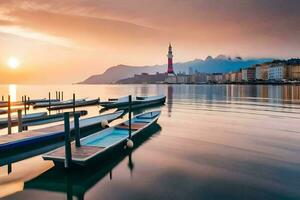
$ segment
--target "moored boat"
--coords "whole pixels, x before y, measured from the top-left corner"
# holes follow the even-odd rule
[[[100,100],[98,99],[90,99],[92,100],[87,100],[76,102],[75,101],[75,106],[73,103],[64,105],[50,106],[52,107],[46,109],[50,110],[56,110],[69,109],[75,107],[83,107],[95,105],[99,105]]]
[[[52,102],[51,101],[49,105],[49,100],[48,102],[44,102],[36,103],[33,105],[33,108],[42,108],[52,106],[58,106],[67,105],[71,105],[73,104],[73,100],[69,99],[71,100],[62,101]],[[75,103],[83,102],[87,99],[85,98],[80,98],[82,99],[77,99],[76,98]]]
[[[5,153],[16,153],[20,148],[24,152],[26,148],[30,148],[32,147],[44,145],[48,143],[56,142],[63,139],[65,135],[64,130],[64,124],[60,124],[44,128],[17,133],[15,133],[8,135],[4,135],[0,136],[0,147],[1,157]],[[86,132],[94,131],[100,130],[104,128],[100,125],[104,121],[111,122],[121,117],[124,113],[124,111],[118,111],[113,113],[105,114],[80,120],[80,125],[79,127],[81,131]],[[70,126],[71,134],[74,134],[74,123],[71,121]]]
[[[22,115],[22,122],[26,122],[39,119],[40,118],[47,116],[47,112],[41,112],[37,113],[34,113],[30,114]],[[6,118],[0,118],[0,128],[2,128],[7,127],[8,121],[8,119]],[[16,117],[12,117],[11,120],[11,122],[13,126],[18,124],[18,118]]]
[[[159,95],[155,96],[133,97],[132,103],[132,107],[133,107],[138,104],[141,104],[145,106],[148,106],[160,104],[164,104],[166,99],[166,96],[164,95]],[[123,98],[113,99],[109,99],[109,101],[105,102],[100,102],[100,105],[106,109],[117,108],[121,109],[128,108],[129,100],[128,102],[128,97],[121,97]]]
[[[129,132],[131,132],[130,140],[134,141],[139,135],[143,135],[143,131],[146,130],[156,123],[160,115],[161,111],[153,111],[151,112],[143,113],[136,116],[132,118],[130,125],[129,120],[109,128],[102,131],[97,132],[84,138],[80,139],[80,147],[75,146],[75,142],[72,142],[71,147],[72,148],[71,153],[72,154],[71,161],[70,165],[76,167],[81,167],[91,165],[96,161],[101,158],[103,158],[111,152],[115,150],[119,147],[123,147],[128,141],[129,136]],[[63,166],[65,162],[65,146],[57,149],[43,155],[44,160],[52,160],[56,166]],[[131,127],[131,130],[128,128]]]

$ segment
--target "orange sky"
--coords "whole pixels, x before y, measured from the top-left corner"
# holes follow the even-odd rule
[[[236,55],[247,57],[277,57],[281,58],[294,57],[299,57],[300,47],[300,15],[298,11],[300,4],[298,0],[143,0],[48,0],[34,0],[30,1],[22,0],[0,0],[0,83],[68,83],[81,81],[90,75],[102,73],[110,66],[119,64],[138,65],[145,65],[162,64],[166,62],[166,56],[167,46],[170,40],[174,45],[175,61],[185,61],[197,58],[204,58],[208,55],[215,56],[219,54]],[[10,56],[18,57],[22,63],[16,71],[9,68],[6,63]]]

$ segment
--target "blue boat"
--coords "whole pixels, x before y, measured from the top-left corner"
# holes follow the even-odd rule
[[[33,148],[37,146],[45,145],[45,143],[51,143],[56,142],[63,139],[65,135],[64,130],[64,124],[59,124],[61,125],[57,125],[39,129],[27,131],[20,133],[12,133],[14,134],[0,136],[0,157],[5,155],[5,153],[16,153],[20,150],[25,151],[26,148]],[[110,113],[84,119],[81,119],[79,123],[80,125],[80,130],[83,131],[90,132],[88,131],[99,130],[106,128],[101,126],[102,122],[110,122],[119,118],[124,114],[124,111],[118,111],[116,112]],[[72,134],[74,131],[74,123],[71,122],[71,127],[70,128]]]
[[[154,106],[160,104],[164,104],[166,99],[166,96],[164,95],[158,95],[156,96],[141,96],[133,97],[132,102],[132,107],[133,109],[137,108],[141,108],[145,107]],[[100,102],[100,105],[106,109],[116,108],[121,109],[127,109],[129,103],[127,95],[126,97],[123,97],[115,99],[109,99],[109,101],[105,102]]]
[[[123,149],[124,146],[128,145],[128,143],[143,135],[143,131],[149,128],[156,123],[162,111],[153,111],[151,112],[143,113],[136,116],[132,118],[131,123],[131,136],[129,141],[129,120],[104,130],[100,131],[88,136],[81,139],[80,140],[81,145],[79,147],[75,145],[75,141],[71,143],[71,163],[70,163],[72,167],[82,167],[86,166],[91,165],[99,159],[104,158],[110,153],[115,150]],[[56,166],[63,166],[65,162],[65,146],[57,149],[43,155],[44,160],[52,160]]]

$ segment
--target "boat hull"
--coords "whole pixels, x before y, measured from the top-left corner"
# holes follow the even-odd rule
[[[166,98],[164,95],[162,98],[154,99],[155,100],[139,101],[133,101],[132,104],[132,108],[140,108],[147,107],[159,104],[164,104],[166,99]],[[99,104],[103,107],[107,109],[117,108],[120,109],[128,109],[129,103],[127,102],[121,102],[119,103],[115,102],[113,103],[109,103]]]
[[[65,136],[64,130],[59,130],[55,132],[53,132],[48,134],[30,138],[27,138],[23,140],[19,140],[5,143],[4,144],[0,144],[0,157],[19,153],[20,151],[23,152],[27,150],[27,149],[31,149],[40,147],[46,144],[50,144],[64,140],[64,136]],[[93,133],[97,131],[104,129],[100,126],[101,122],[102,121],[97,121],[94,123],[92,123],[86,126],[84,126],[80,127],[81,134],[82,138]],[[110,122],[122,116],[124,112],[120,112],[114,116],[116,116],[108,120],[108,122]],[[74,129],[71,129],[70,134],[71,132],[71,138],[74,138],[75,133]],[[18,134],[26,134],[26,132],[22,133],[15,133]],[[110,114],[114,115],[114,113]]]

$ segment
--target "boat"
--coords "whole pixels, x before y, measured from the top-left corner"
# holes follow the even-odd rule
[[[48,103],[49,101],[49,99],[44,98],[46,99],[37,99],[27,100],[26,103],[28,105],[33,105],[39,103],[43,103],[47,102]],[[24,105],[25,102],[24,101],[20,101],[12,102],[11,100],[11,106],[20,106]],[[6,101],[0,101],[0,107],[8,107],[8,102]],[[51,99],[50,100],[52,103],[59,102],[59,100],[57,99]]]
[[[57,113],[59,114],[55,114],[47,115],[43,117],[37,119],[27,120],[24,122],[23,123],[23,127],[35,126],[40,125],[52,123],[62,121],[64,120],[64,113]],[[80,110],[82,111],[77,111],[75,112],[80,114],[80,116],[84,116],[88,114],[89,113],[85,110]],[[72,112],[70,112],[70,117],[73,117],[74,113]]]
[[[51,111],[52,110],[57,110],[68,109],[76,107],[83,107],[95,105],[99,105],[100,100],[98,99],[100,98],[96,99],[88,100],[77,102],[76,101],[74,106],[73,103],[64,105],[52,106],[50,108],[46,108]]]
[[[66,171],[60,168],[54,167],[33,179],[29,181],[24,184],[24,190],[38,190],[63,194],[70,197],[70,196],[77,197],[77,199],[84,199],[85,195],[94,185],[99,183],[102,180],[109,175],[109,179],[113,180],[113,178],[119,174],[114,174],[114,169],[123,161],[128,160],[128,172],[133,173],[135,164],[134,159],[134,152],[140,148],[150,137],[158,133],[162,129],[157,123],[152,128],[144,132],[142,137],[135,141],[134,148],[129,150],[122,151],[121,153],[115,155],[110,159],[108,159],[102,162],[101,165],[96,165],[86,168],[82,168],[79,173],[78,170],[71,170],[66,173]]]
[[[20,107],[14,107],[10,109],[10,111],[11,113],[18,112],[18,110],[25,110],[24,106]],[[5,110],[1,109],[0,111],[0,115],[7,114],[8,112],[8,111],[6,108]],[[28,107],[25,109],[29,110],[29,107]]]
[[[166,99],[166,96],[164,95],[159,95],[155,96],[145,96],[141,97],[137,96],[138,97],[133,97],[132,102],[132,107],[133,107],[138,104],[142,104],[144,106],[149,106],[153,105],[164,104]],[[109,101],[105,102],[100,102],[100,105],[106,109],[117,108],[121,109],[128,108],[129,100],[128,102],[128,97],[120,97],[122,98],[114,99],[109,99]]]
[[[67,105],[71,105],[73,104],[73,100],[71,99],[69,100],[64,101],[50,102],[50,106],[58,106]],[[49,100],[48,102],[44,102],[36,103],[33,105],[33,108],[40,108],[49,107]],[[82,99],[77,99],[76,98],[75,103],[82,102],[86,100],[86,98],[80,98]]]
[[[122,149],[127,142],[129,137],[129,120],[104,130],[95,133],[84,138],[80,139],[80,147],[76,147],[74,142],[71,143],[71,154],[72,154],[70,166],[75,167],[85,167],[91,165],[97,161],[98,159],[102,159],[110,153],[118,149]],[[144,131],[146,130],[156,123],[160,115],[161,111],[153,111],[151,112],[143,113],[136,116],[132,118],[131,122],[131,135],[130,140],[134,141],[138,136],[142,136]],[[52,160],[56,166],[60,167],[64,166],[65,160],[65,147],[61,147],[43,155],[43,160]]]
[[[15,133],[8,135],[4,135],[0,136],[0,157],[5,155],[9,153],[16,153],[21,149],[23,153],[28,147],[28,149],[43,145],[50,143],[59,141],[63,139],[65,135],[64,128],[64,124],[56,125],[44,128],[37,129],[35,130],[25,131],[21,133]],[[96,131],[103,129],[105,127],[101,127],[101,123],[104,121],[111,122],[121,117],[124,113],[124,111],[116,111],[116,112],[105,114],[79,120],[80,129],[83,136],[86,134],[90,134]],[[74,135],[74,122],[70,122],[70,127],[71,135]]]
[[[22,115],[22,122],[25,122],[34,120],[47,116],[47,112],[40,112],[38,113],[34,113],[30,114]],[[3,128],[7,127],[8,123],[8,118],[0,118],[0,128]],[[18,117],[15,116],[11,118],[11,122],[12,126],[18,125]]]
[[[49,99],[45,98],[41,98],[43,99],[31,99],[33,100],[30,99],[25,102],[29,105],[32,105],[40,103],[47,103],[45,102],[49,103]],[[58,102],[61,100],[57,99],[50,99],[50,102],[55,103],[53,102]]]

